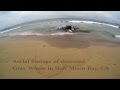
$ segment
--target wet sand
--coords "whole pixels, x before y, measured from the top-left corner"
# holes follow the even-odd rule
[[[114,39],[106,37],[101,37],[100,38],[98,34],[93,34],[79,33],[79,35],[73,35],[53,36],[18,36],[10,37],[0,38],[0,78],[117,78],[115,79],[120,78],[120,54],[119,56],[120,50],[120,45],[119,40]]]

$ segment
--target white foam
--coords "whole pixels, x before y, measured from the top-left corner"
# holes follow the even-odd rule
[[[91,21],[80,21],[76,20],[72,20],[67,22],[77,23],[81,23],[94,24],[99,24],[108,26],[116,28],[119,28],[119,26],[110,24],[97,22]]]
[[[57,33],[47,34],[50,35],[71,35],[75,33],[63,32],[59,32]]]
[[[52,36],[57,35],[71,35],[75,33],[63,32],[51,33],[44,34],[42,33],[38,33],[28,32],[24,32],[22,33],[13,33],[8,35],[11,36],[25,36],[34,35],[39,36],[52,35]]]
[[[120,38],[120,35],[115,35],[116,38]]]
[[[11,31],[22,27],[20,26],[18,27],[13,28],[0,32],[0,34],[4,34],[3,33]]]

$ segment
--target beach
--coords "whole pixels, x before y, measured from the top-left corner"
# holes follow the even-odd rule
[[[83,21],[72,19],[59,19],[51,20],[53,19],[49,20],[45,20],[38,22],[22,24],[16,26],[12,26],[12,28],[9,28],[1,30],[0,35],[0,78],[23,78],[27,79],[31,78],[36,79],[40,78],[41,79],[47,78],[50,79],[54,78],[62,79],[66,78],[75,79],[90,79],[88,78],[96,79],[100,78],[101,79],[119,79],[120,77],[120,54],[119,56],[120,50],[120,30],[118,25],[109,24],[104,22],[88,21],[83,20]],[[77,32],[69,32],[69,29],[66,33],[63,29],[62,31],[55,29],[61,26],[65,26],[66,25],[71,25],[78,28]]]
[[[16,36],[10,37],[0,38],[0,78],[74,78],[113,78],[117,79],[120,78],[120,54],[119,56],[120,50],[120,45],[118,42],[116,43],[107,39],[99,38],[93,38],[95,34],[88,34],[80,33],[82,35],[67,35],[59,36],[61,35],[51,36],[22,36]]]

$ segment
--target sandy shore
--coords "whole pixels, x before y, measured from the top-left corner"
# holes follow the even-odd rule
[[[22,37],[16,36],[12,37],[0,38],[0,78],[120,78],[120,54],[119,56],[120,50],[120,45],[119,41],[110,38],[104,37],[104,38],[96,36],[96,39],[94,34],[79,33],[82,35],[74,35],[54,36],[26,36]]]

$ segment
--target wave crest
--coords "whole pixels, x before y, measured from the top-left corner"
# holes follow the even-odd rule
[[[24,32],[22,33],[13,33],[8,35],[11,36],[31,36],[32,35],[39,36],[52,35],[50,36],[59,35],[72,35],[76,33],[64,32],[51,33],[45,33],[47,34],[43,33],[38,33],[28,32]]]

